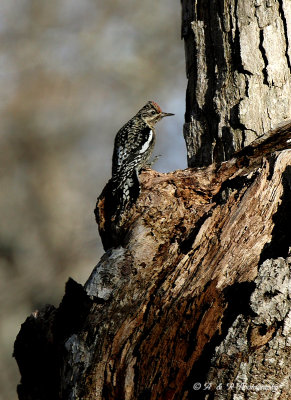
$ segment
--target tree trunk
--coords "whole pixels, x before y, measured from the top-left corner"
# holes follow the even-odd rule
[[[234,152],[250,143],[285,119],[290,117],[291,95],[291,50],[289,45],[291,37],[291,5],[289,0],[212,0],[182,0],[182,35],[185,41],[186,63],[186,71],[188,79],[184,133],[187,146],[188,166],[192,167],[208,165],[215,161],[222,161],[230,158]]]
[[[106,216],[106,206],[110,193],[107,185],[98,200],[95,212],[106,252],[83,287],[70,279],[67,284],[65,295],[58,309],[49,306],[29,317],[23,325],[15,343],[15,354],[22,377],[18,390],[20,400],[69,399],[146,399],[150,400],[199,399],[288,399],[291,385],[290,369],[291,365],[291,253],[291,122],[286,123],[253,141],[279,120],[285,119],[289,105],[289,85],[288,40],[282,53],[288,30],[286,2],[235,2],[227,0],[208,3],[183,1],[183,29],[186,45],[187,73],[189,77],[185,130],[189,165],[195,168],[164,174],[148,169],[141,174],[142,193],[134,206],[126,212],[117,230]],[[277,63],[272,59],[271,41],[273,37],[281,39],[276,45]]]

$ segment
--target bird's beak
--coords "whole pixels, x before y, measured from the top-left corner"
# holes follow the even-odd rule
[[[161,115],[162,113],[162,117],[171,116],[176,115],[172,113],[168,113],[162,112]]]

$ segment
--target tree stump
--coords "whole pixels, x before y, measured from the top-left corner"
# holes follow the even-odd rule
[[[279,151],[290,147],[291,123],[241,150],[234,158],[221,164],[163,174],[148,169],[141,174],[142,192],[135,206],[128,213],[121,242],[108,250],[94,270],[84,287],[69,279],[64,298],[59,308],[49,307],[29,317],[23,326],[15,344],[15,354],[23,376],[18,390],[20,399],[175,399],[204,398],[212,393],[218,398],[226,399],[246,392],[259,393],[263,399],[275,395],[288,399],[290,387],[290,373],[286,374],[290,364],[290,260],[289,255],[291,230],[291,150]],[[105,199],[101,197],[98,202],[101,234],[103,238],[111,232],[102,231],[102,212]]]

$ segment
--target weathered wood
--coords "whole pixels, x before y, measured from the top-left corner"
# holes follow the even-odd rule
[[[241,174],[244,175],[252,171],[262,163],[263,157],[269,157],[273,152],[291,148],[291,121],[289,121],[271,131],[259,138],[243,149],[236,153],[234,157],[230,160],[221,164],[214,164],[208,167],[192,170],[177,171],[171,174],[160,174],[152,172],[149,176],[142,174],[141,179],[144,187],[151,191],[151,197],[147,201],[148,204],[159,203],[161,197],[165,196],[162,183],[170,182],[172,180],[179,183],[179,189],[175,188],[175,196],[169,196],[177,200],[176,204],[171,205],[171,219],[167,219],[166,234],[168,235],[167,229],[173,229],[179,222],[182,217],[181,229],[184,235],[187,229],[187,214],[183,208],[175,216],[175,209],[179,210],[179,201],[185,201],[185,196],[190,197],[187,201],[193,201],[195,206],[198,196],[198,202],[206,202],[207,206],[210,200],[221,188],[222,181],[233,179]],[[135,237],[132,231],[132,227],[136,219],[142,216],[148,220],[150,229],[160,229],[160,223],[156,227],[156,222],[150,210],[146,209],[147,214],[145,217],[144,208],[137,206],[125,213],[121,222],[117,229],[115,225],[111,223],[111,214],[106,216],[106,201],[110,201],[111,198],[110,185],[107,185],[98,199],[95,211],[96,218],[99,228],[99,232],[105,249],[126,244],[131,238],[126,237],[129,230],[132,237]],[[168,214],[168,203],[162,212]],[[194,221],[188,221],[190,226]]]
[[[291,28],[291,6],[289,1],[283,0],[213,0],[204,1],[194,0],[182,0],[183,19],[182,28],[182,36],[185,42],[186,70],[188,81],[184,132],[188,153],[188,167],[208,165],[215,161],[222,161],[230,158],[234,152],[244,147],[285,119],[290,118],[291,80],[290,48]]]
[[[265,317],[270,297],[261,295],[260,304],[264,311],[259,311],[255,293],[265,293],[275,277],[267,277],[262,288],[262,278],[257,278],[259,267],[266,258],[288,257],[290,242],[290,222],[291,150],[272,153],[269,143],[277,143],[278,148],[289,147],[290,125],[254,146],[250,156],[239,153],[238,157],[219,165],[164,174],[148,170],[141,175],[142,193],[135,207],[130,210],[126,218],[128,229],[122,245],[107,251],[83,288],[70,281],[62,304],[58,310],[52,310],[50,316],[54,320],[51,331],[43,333],[49,316],[40,314],[30,317],[24,325],[16,343],[15,354],[18,359],[21,344],[26,342],[26,334],[41,335],[44,342],[49,335],[53,344],[50,356],[58,354],[57,358],[49,363],[61,371],[60,381],[56,381],[55,393],[61,393],[60,398],[85,399],[181,399],[205,395],[205,391],[194,391],[192,387],[195,382],[203,383],[210,381],[214,386],[209,390],[219,394],[214,385],[223,379],[223,384],[237,383],[237,374],[224,365],[225,374],[216,368],[228,357],[236,359],[237,371],[242,371],[246,359],[242,357],[240,343],[223,356],[223,346],[230,342],[233,330],[247,342],[249,365],[259,368],[259,358],[253,362],[251,357],[268,356],[270,341],[283,336],[282,324],[288,326],[289,299],[285,290],[280,298],[285,300],[284,310],[276,320]],[[31,388],[23,376],[23,383],[19,388],[20,399],[41,399],[47,397],[31,397]],[[281,378],[279,392],[285,394],[287,381]],[[31,344],[31,354],[41,351]],[[22,369],[27,371],[30,364],[27,360]],[[283,332],[288,340],[288,327]],[[234,389],[228,393],[236,393]]]

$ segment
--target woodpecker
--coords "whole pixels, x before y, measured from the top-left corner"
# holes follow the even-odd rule
[[[134,203],[140,192],[140,185],[138,176],[142,168],[146,166],[151,155],[155,144],[155,124],[165,117],[174,115],[175,114],[163,112],[157,103],[150,101],[136,113],[136,115],[127,122],[118,132],[115,138],[112,162],[112,176],[111,180],[112,188],[112,193],[116,207],[119,209],[119,215],[123,212],[125,207]]]

